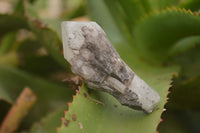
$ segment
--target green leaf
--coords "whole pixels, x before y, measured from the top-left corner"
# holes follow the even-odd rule
[[[36,104],[30,113],[32,115],[28,115],[25,121],[24,125],[30,125],[32,121],[35,121],[40,119],[40,117],[52,111],[61,106],[65,105],[66,101],[69,101],[73,92],[66,83],[66,85],[65,85],[61,83],[56,83],[52,81],[48,81],[38,77],[31,75],[28,74],[15,68],[0,64],[0,94],[4,96],[0,99],[10,102],[14,102],[17,97],[25,86],[27,86],[31,87],[34,92],[38,96],[38,100]]]
[[[183,53],[180,53],[176,55],[175,60],[177,62],[180,64],[182,68],[181,69],[179,76],[180,80],[182,80],[182,82],[187,82],[187,80],[190,82],[194,80],[195,79],[199,80],[198,79],[200,75],[200,54],[199,49],[200,51],[200,45],[199,45],[200,43],[196,43],[196,45],[194,45],[192,44],[193,42],[190,43],[193,45],[194,46]]]
[[[150,61],[154,62],[158,61],[162,61],[168,58],[169,54],[169,52],[174,45],[181,40],[182,40],[188,37],[194,36],[198,36],[200,33],[200,17],[193,14],[189,11],[187,11],[183,9],[169,9],[162,12],[153,13],[149,16],[144,18],[137,24],[135,29],[134,32],[134,40],[138,51],[140,51],[141,55]]]
[[[180,7],[188,9],[194,11],[199,11],[200,7],[200,1],[198,0],[189,0],[185,2],[183,2],[180,6]]]
[[[4,54],[8,52],[12,46],[16,38],[16,37],[15,33],[16,35],[15,31],[14,33],[12,32],[10,33],[9,33],[5,35],[0,39],[2,39],[0,45],[0,54]]]
[[[189,108],[195,110],[199,110],[200,108],[198,105],[200,104],[199,96],[200,94],[200,51],[200,45],[198,44],[199,45],[194,45],[193,48],[190,49],[183,53],[178,54],[176,58],[176,62],[177,62],[181,65],[181,69],[178,77],[175,77],[173,83],[172,92],[170,95],[170,99],[173,101],[177,101],[175,102],[170,102],[170,107],[174,108],[183,109],[187,109]]]
[[[152,8],[152,9],[156,10],[165,9],[167,7],[175,6],[179,5],[181,1],[184,1],[182,0],[148,0]]]
[[[173,46],[172,47],[170,51],[168,52],[173,55],[175,54],[179,54],[185,52],[190,49],[194,47],[200,42],[200,36],[189,36],[191,37],[186,37],[179,41]]]
[[[195,131],[191,131],[191,129],[190,124],[186,126],[185,125],[184,120],[183,120],[186,114],[182,114],[184,113],[181,111],[167,111],[167,113],[164,113],[164,115],[163,122],[159,125],[158,130],[161,133],[188,133],[194,132]]]
[[[85,132],[89,133],[96,132],[96,133],[101,132],[109,133],[110,132],[136,132],[134,133],[143,132],[147,132],[151,133],[155,132],[159,122],[160,118],[166,99],[168,93],[168,89],[171,81],[170,78],[173,72],[178,68],[174,67],[165,68],[149,66],[148,64],[143,63],[132,53],[127,49],[121,48],[122,58],[126,57],[126,61],[133,70],[153,88],[160,94],[161,100],[159,104],[156,108],[154,112],[148,115],[142,112],[134,110],[124,106],[120,105],[118,101],[113,97],[107,93],[96,91],[92,91],[92,95],[88,94],[88,89],[84,86],[80,91],[75,98],[73,102],[69,107],[67,114],[65,116],[65,120],[62,125],[58,132],[58,133],[73,132]],[[74,122],[71,117],[74,113],[77,117],[77,120]],[[84,128],[80,130],[79,123],[81,123]],[[97,100],[105,104],[104,106],[98,102],[94,102]],[[66,127],[66,121],[69,121],[69,123]]]
[[[3,55],[0,55],[0,63],[2,63],[12,66],[17,66],[19,62],[17,53],[12,51],[8,53]]]
[[[5,92],[9,92],[10,95],[13,101],[17,98],[18,95],[24,87],[25,86],[30,86],[35,93],[36,93],[36,95],[43,97],[43,100],[41,103],[44,102],[44,103],[50,100],[49,97],[50,97],[56,101],[60,99],[65,98],[65,96],[61,95],[64,91],[67,95],[67,93],[72,94],[72,91],[68,89],[61,83],[56,83],[49,81],[47,81],[38,77],[31,75],[28,74],[22,71],[12,67],[10,67],[6,65],[0,64],[0,82],[1,90],[2,88]],[[59,91],[54,91],[55,88],[61,90]],[[60,95],[60,97],[56,97],[56,95]],[[45,105],[41,105],[44,106],[48,106],[46,103]],[[47,91],[48,91],[48,93],[44,93]],[[44,97],[42,96],[46,95],[46,97]],[[53,95],[55,96],[52,96]]]
[[[58,72],[63,72],[63,75],[65,76],[64,74],[66,74],[66,70],[64,69],[58,64],[57,63],[51,56],[26,56],[26,55],[23,57],[24,61],[23,59],[23,63],[24,64],[20,65],[20,69],[22,69],[22,70],[33,74],[39,76],[46,78],[50,79],[49,78],[49,76],[53,76],[52,75],[57,73]]]
[[[28,30],[28,24],[25,18],[21,16],[17,15],[10,15],[4,14],[0,14],[0,37],[4,34],[9,32],[18,30],[22,28],[27,28]]]
[[[57,33],[48,27],[42,22],[38,21],[40,20],[35,20],[29,17],[26,19],[23,17],[15,15],[0,15],[0,28],[2,29],[0,32],[0,36],[8,32],[18,30],[23,28],[28,29],[29,29],[36,35],[37,39],[47,50],[50,55],[64,68],[68,68],[66,69],[69,70],[69,63],[65,61],[65,60],[61,53],[62,49],[62,44],[60,38],[59,38]],[[11,23],[8,23],[9,22]]]
[[[2,100],[6,101],[10,103],[14,102],[13,101],[11,97],[7,91],[5,90],[0,86],[0,100]]]
[[[29,22],[30,20],[29,24],[31,29],[35,34],[37,38],[40,42],[47,50],[50,55],[62,66],[68,70],[69,70],[69,63],[65,61],[65,60],[62,54],[61,53],[62,49],[62,45],[61,41],[56,32],[49,28],[43,23],[38,20],[35,21],[30,19]]]
[[[14,8],[14,13],[17,14],[24,14],[23,2],[25,1],[22,0],[17,0],[16,4]]]
[[[68,0],[62,3],[66,6],[64,11],[62,12],[65,12],[61,14],[61,18],[66,19],[64,20],[68,19],[71,19],[79,17],[86,15],[87,15],[86,4],[86,2],[81,0],[76,0],[72,1]]]
[[[55,110],[54,112],[50,113],[39,122],[34,124],[31,129],[30,133],[55,133],[56,131],[56,129],[59,125],[60,127],[61,122],[61,118],[63,115],[63,110],[67,108],[68,107],[64,106],[60,108]]]
[[[101,0],[95,1],[88,0],[92,18],[96,20],[103,28],[110,38],[121,57],[134,71],[138,75],[143,79],[153,88],[160,94],[161,100],[154,112],[148,115],[142,112],[133,110],[127,107],[120,105],[118,101],[113,97],[107,93],[96,91],[92,91],[92,94],[88,93],[92,90],[88,90],[86,86],[83,86],[81,90],[77,94],[69,108],[69,109],[61,126],[57,133],[74,132],[84,132],[91,133],[95,132],[98,133],[103,132],[108,133],[112,132],[141,133],[146,132],[150,133],[154,133],[160,121],[160,117],[163,111],[164,105],[166,101],[168,90],[171,80],[172,73],[178,70],[178,67],[173,67],[163,68],[165,67],[152,66],[146,63],[139,57],[137,53],[137,49],[132,49],[134,48],[132,42],[131,33],[124,27],[125,21],[121,18],[118,22],[114,15],[119,15],[114,10],[110,10],[107,3]],[[76,121],[72,120],[74,116],[76,116]]]
[[[97,1],[92,0],[88,0],[88,8],[89,8],[91,13],[89,14],[93,20],[95,20],[105,31],[108,35],[109,39],[111,39],[112,42],[119,43],[123,41],[127,33],[125,33],[120,31],[122,30],[117,27],[118,25],[117,21],[116,21],[111,13],[103,0],[95,0]]]
[[[135,25],[135,24],[140,17],[144,15],[144,14],[150,10],[149,8],[150,8],[148,3],[147,0],[140,0],[142,1],[134,0],[125,0],[127,1],[119,0],[118,1],[112,0],[104,0],[104,1],[111,13],[113,18],[114,18],[116,22],[117,20],[119,24],[126,26],[127,30],[126,28],[127,31],[128,29],[131,34],[133,29]]]
[[[170,102],[168,106],[174,109],[187,109],[200,110],[200,107],[198,106],[200,103],[199,94],[200,96],[200,76],[196,76],[198,77],[187,79],[189,80],[175,81],[181,79],[175,79],[174,87],[172,87],[172,92],[169,97],[170,97],[170,101],[177,101],[175,102]],[[200,73],[198,72],[197,72],[198,74]]]

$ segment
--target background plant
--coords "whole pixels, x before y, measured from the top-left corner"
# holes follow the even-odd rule
[[[187,133],[192,132],[196,133],[200,132],[199,124],[200,116],[199,110],[200,80],[200,27],[199,8],[200,2],[197,0],[125,0],[89,0],[85,1],[81,0],[48,0],[44,1],[40,0],[1,0],[0,3],[0,65],[0,121],[2,126],[5,121],[4,118],[12,106],[16,105],[17,98],[21,94],[24,87],[29,87],[37,97],[37,101],[32,107],[29,112],[23,119],[17,128],[17,132],[42,132],[47,133],[56,132],[60,133],[71,132],[81,132],[94,133],[102,132],[149,133],[158,131],[162,133]],[[92,20],[97,22],[105,31],[110,40],[119,53],[122,59],[142,78],[160,94],[161,100],[153,113],[148,115],[122,106],[111,96],[105,93],[91,90],[75,76],[71,72],[70,67],[63,57],[62,52],[61,31],[60,23],[67,20],[87,21]],[[18,116],[19,112],[14,111],[12,116]],[[13,124],[8,128],[14,128]],[[17,121],[15,117],[12,121]]]

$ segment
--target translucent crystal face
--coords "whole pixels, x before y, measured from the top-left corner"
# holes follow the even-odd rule
[[[115,97],[121,104],[128,106],[134,109],[141,110],[148,113],[152,112],[157,103],[159,102],[160,98],[159,94],[155,91],[134,73],[125,63],[121,58],[107,38],[105,33],[102,29],[97,23],[93,22],[79,22],[67,21],[62,23],[62,34],[64,54],[65,59],[71,64],[72,72],[82,77],[83,77],[89,88],[94,89],[105,91],[109,93]]]

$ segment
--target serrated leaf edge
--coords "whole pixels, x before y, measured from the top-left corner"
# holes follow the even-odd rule
[[[168,92],[165,103],[164,104],[164,108],[163,106],[162,112],[160,118],[160,120],[158,124],[156,129],[156,133],[159,133],[158,129],[159,125],[165,120],[162,118],[163,113],[168,111],[167,110],[165,107],[167,104],[170,98],[169,99],[169,94],[172,92],[170,90],[172,89],[174,81],[173,79],[177,77],[178,76],[178,72],[177,74],[176,72],[172,74],[170,81]]]
[[[77,97],[80,93],[80,91],[84,85],[83,83],[81,86],[78,86],[78,90],[76,90],[76,94],[74,95],[72,95],[72,99],[73,97],[72,102],[68,102],[67,104],[68,106],[68,110],[65,110],[64,113],[64,117],[61,117],[61,126],[56,128],[57,133],[62,126],[63,124],[64,126],[64,124],[67,119],[65,117],[69,111],[70,109],[70,105],[73,104],[74,100],[75,102],[76,95]]]
[[[171,7],[167,7],[164,9],[158,10],[154,10],[145,14],[145,15],[139,18],[135,25],[137,26],[137,24],[138,24],[153,16],[154,16],[158,15],[172,12],[179,13],[183,13],[192,15],[197,16],[199,16],[199,13],[192,12],[190,9],[187,9],[173,6]]]

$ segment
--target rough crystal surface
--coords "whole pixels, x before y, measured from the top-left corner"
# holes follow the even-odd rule
[[[152,112],[157,103],[159,102],[160,98],[159,94],[155,91],[134,73],[125,63],[121,58],[107,38],[105,33],[102,29],[97,23],[93,22],[84,22],[66,21],[62,23],[62,34],[64,54],[65,59],[71,64],[72,72],[82,77],[83,77],[89,88],[98,90],[102,90],[107,92],[114,96],[121,104],[128,106],[134,109],[141,110],[148,113]]]

